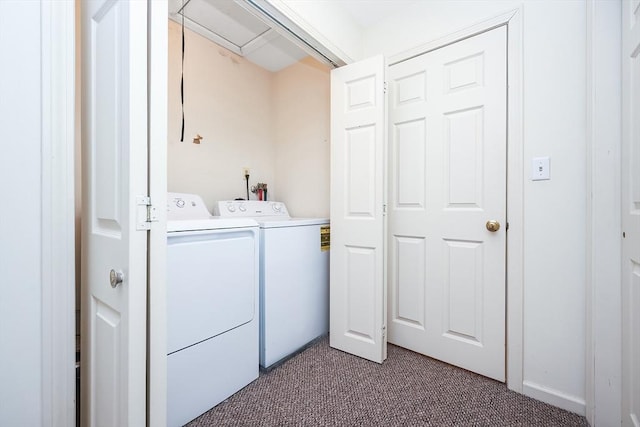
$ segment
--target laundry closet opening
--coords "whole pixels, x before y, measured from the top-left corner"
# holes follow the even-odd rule
[[[389,81],[388,129],[382,139],[389,156],[376,166],[377,176],[388,172],[388,255],[380,264],[386,265],[389,294],[388,341],[499,380],[505,381],[506,227],[506,99],[506,26],[431,51],[388,69]],[[331,131],[330,68],[309,56],[281,69],[266,70],[250,61],[241,42],[229,41],[240,36],[230,29],[218,40],[205,28],[184,29],[184,54],[182,20],[169,22],[168,123],[168,191],[200,194],[211,212],[216,201],[246,198],[246,174],[250,179],[249,187],[266,182],[270,199],[285,202],[293,216],[326,217],[337,196],[329,194],[331,159],[329,136]],[[347,183],[335,181],[334,190],[344,187],[349,195],[362,198],[363,191],[349,191],[349,185],[383,192],[382,180],[372,186],[355,178],[369,177],[368,170],[357,172],[358,165],[369,169],[369,163],[344,163],[348,169],[338,175],[354,178]],[[439,304],[444,324],[426,318],[430,287],[441,287],[445,296]],[[427,247],[425,212],[437,211],[442,205],[447,216],[430,222],[428,236],[443,230],[443,223],[450,223],[452,230],[434,240],[433,247]],[[435,353],[424,336],[414,334],[414,329],[433,335],[443,332],[446,339]],[[430,270],[423,262],[437,253],[443,258],[435,278],[423,273]],[[462,236],[459,225],[470,222],[461,215],[474,214],[473,230]],[[464,358],[458,357],[469,352],[468,348],[491,348],[491,353]],[[358,285],[338,283],[338,287],[358,286],[371,275],[357,274]],[[359,144],[366,152],[353,154],[365,159],[372,144]],[[332,272],[338,265],[335,254],[338,244],[332,248]],[[184,8],[184,19],[200,16]],[[477,368],[474,361],[487,358],[488,362]],[[421,79],[438,71],[438,78]],[[184,112],[184,141],[180,141]],[[489,63],[492,73],[482,74]],[[497,223],[499,228],[490,229],[488,223]],[[332,339],[342,331],[332,329]],[[410,222],[416,230],[403,229]],[[362,81],[353,78],[343,85]],[[443,129],[430,124],[442,122]],[[181,76],[184,98],[181,103]],[[370,196],[368,201],[385,199]],[[445,88],[433,82],[446,82]],[[422,263],[406,262],[418,258]]]

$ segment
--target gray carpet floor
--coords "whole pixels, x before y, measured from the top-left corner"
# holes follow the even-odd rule
[[[588,426],[585,418],[510,391],[503,384],[393,345],[388,345],[388,359],[381,365],[330,348],[326,336],[294,357],[267,373],[261,373],[258,379],[211,410],[189,423],[188,427],[221,426]]]

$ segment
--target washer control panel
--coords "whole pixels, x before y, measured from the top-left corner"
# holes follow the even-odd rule
[[[186,193],[167,193],[167,221],[200,219],[209,219],[211,215],[202,199],[199,195]]]
[[[238,200],[232,200],[230,201],[218,201],[214,208],[214,215],[224,217],[276,217],[284,219],[290,218],[288,211],[285,204],[281,202],[272,201]]]

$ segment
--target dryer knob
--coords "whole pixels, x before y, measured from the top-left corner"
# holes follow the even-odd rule
[[[236,211],[236,207],[233,205],[228,205],[227,208],[228,211],[232,213]]]
[[[245,205],[241,205],[243,204],[239,205],[238,209],[242,212],[246,212],[247,208],[246,209]]]
[[[185,205],[185,201],[182,199],[177,199],[176,202],[176,206],[179,208],[183,208]]]
[[[283,207],[279,204],[277,203],[273,203],[275,204],[272,204],[272,209],[276,212],[280,212],[282,208]]]

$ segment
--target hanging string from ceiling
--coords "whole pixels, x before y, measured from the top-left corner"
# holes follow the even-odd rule
[[[183,142],[184,140],[185,121],[184,112],[184,68],[185,46],[185,42],[184,19],[184,0],[183,1],[183,6],[181,11],[182,19],[182,47],[181,70],[181,84],[180,82],[181,100],[182,123],[181,130],[181,136],[180,141]]]

